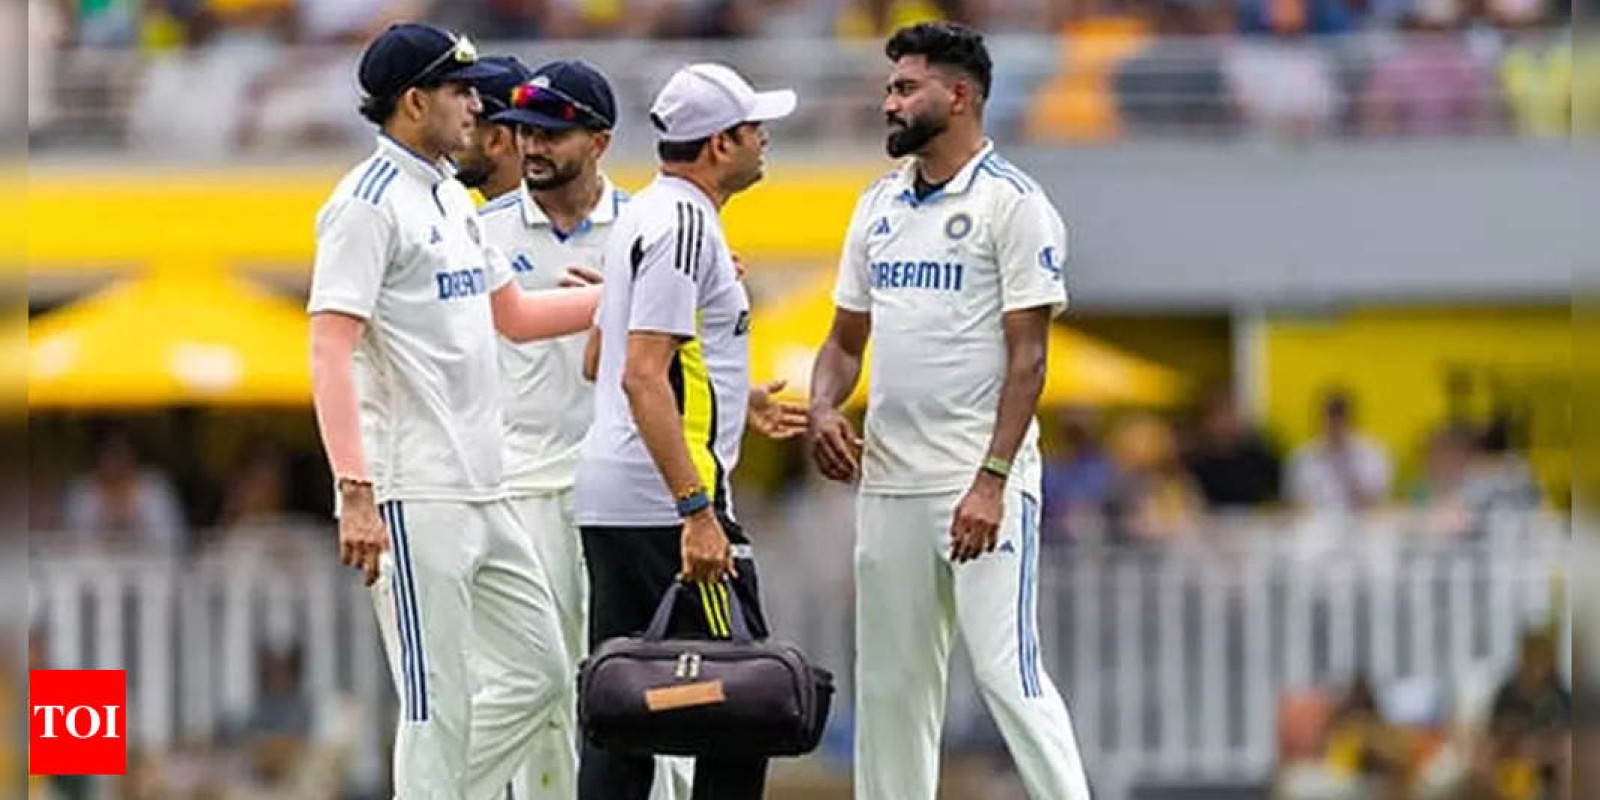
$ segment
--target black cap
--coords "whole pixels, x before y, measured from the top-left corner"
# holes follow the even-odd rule
[[[416,23],[402,23],[391,26],[368,46],[359,64],[358,77],[361,88],[369,97],[393,97],[414,86],[453,80],[472,82],[494,74],[493,68],[481,64],[470,40],[433,26]]]
[[[483,108],[482,117],[489,117],[511,108],[512,96],[517,87],[525,83],[533,77],[533,71],[514,56],[484,56],[478,63],[495,69],[494,75],[472,81],[479,94]]]
[[[608,130],[615,126],[616,104],[610,84],[596,68],[580,60],[558,60],[542,65],[516,94],[511,109],[495,114],[492,118],[496,123],[526,125],[537,128],[559,130],[577,127]]]

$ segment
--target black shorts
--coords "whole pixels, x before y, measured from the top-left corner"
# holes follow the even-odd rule
[[[661,600],[681,572],[681,527],[637,528],[583,526],[581,532],[590,587],[589,640],[591,651],[609,638],[641,634],[649,624]],[[730,625],[731,604],[723,595],[727,588],[694,584],[684,587],[667,634],[677,638],[727,638]],[[761,607],[756,566],[753,558],[738,558],[738,549],[750,543],[739,526],[724,518],[722,528],[736,550],[735,565],[736,576],[731,581],[752,634],[759,639],[769,634]]]

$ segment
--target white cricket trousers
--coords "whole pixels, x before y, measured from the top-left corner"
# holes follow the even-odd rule
[[[909,496],[862,494],[858,498],[855,560],[857,676],[854,798],[858,800],[935,800],[952,633],[958,629],[971,657],[976,682],[1032,800],[1086,800],[1091,797],[1066,705],[1040,663],[1036,615],[1039,538],[1037,487],[1027,494],[1015,485],[1007,488],[996,550],[959,566],[950,561],[950,523],[963,492]]]
[[[573,674],[588,652],[588,581],[580,532],[576,521],[572,488],[514,496],[511,501],[524,536],[530,541],[539,559],[552,593],[566,650],[572,661]],[[577,768],[571,761],[577,757],[571,728],[550,728],[537,734],[524,767],[513,776],[511,800],[570,800],[576,793],[558,785],[551,777],[563,770]],[[656,777],[649,800],[690,800],[694,759],[658,757]]]
[[[537,555],[521,528],[510,500],[485,503],[390,501],[379,506],[392,540],[380,581],[373,586],[374,604],[402,709],[395,739],[393,777],[396,800],[498,800],[524,762],[536,735],[550,735],[568,743],[567,770],[555,769],[546,778],[551,796],[576,796],[575,687],[573,664],[563,644],[555,602]]]

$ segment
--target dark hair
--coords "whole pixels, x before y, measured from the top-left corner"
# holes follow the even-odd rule
[[[399,97],[408,89],[415,88],[425,91],[435,89],[443,85],[442,81],[430,80],[409,85],[389,95],[379,96],[364,96],[358,109],[361,116],[373,124],[381,127],[387,123],[397,110]]]
[[[657,153],[659,160],[663,163],[692,163],[696,161],[704,149],[710,142],[713,137],[709,136],[695,140],[678,142],[668,141],[661,141],[657,143]],[[746,123],[740,122],[720,132],[741,140],[740,130]]]
[[[906,56],[922,55],[930,65],[954,68],[964,73],[978,84],[983,97],[988,98],[992,81],[992,61],[981,34],[974,29],[957,23],[945,22],[923,22],[902,28],[894,33],[886,43],[885,54],[892,62]]]
[[[659,160],[663,163],[692,163],[697,160],[700,154],[710,141],[710,136],[690,141],[661,141],[657,143],[657,153]]]

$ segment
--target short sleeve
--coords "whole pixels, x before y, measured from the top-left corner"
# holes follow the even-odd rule
[[[318,220],[317,243],[308,306],[309,313],[333,311],[354,315],[365,319],[371,316],[386,269],[392,257],[396,237],[393,225],[381,210],[367,203],[346,201],[329,207]]]
[[[628,326],[629,332],[655,332],[690,338],[697,334],[695,318],[698,302],[699,251],[703,249],[705,236],[703,226],[680,214],[678,218],[662,224],[641,226],[627,250],[633,285]]]
[[[871,304],[868,259],[866,246],[868,218],[872,207],[872,200],[878,192],[875,186],[862,195],[851,217],[839,261],[834,292],[834,304],[840,308],[865,313],[870,311]]]
[[[997,257],[1002,283],[1002,298],[1004,311],[1050,306],[1054,315],[1060,314],[1067,306],[1064,270],[1068,255],[1067,235],[1063,221],[1043,192],[1034,188],[1016,200],[1009,213],[1004,213],[995,232]]]
[[[484,244],[484,249],[488,278],[488,286],[491,293],[495,292],[514,279],[514,272],[504,252],[498,247],[492,244]]]

